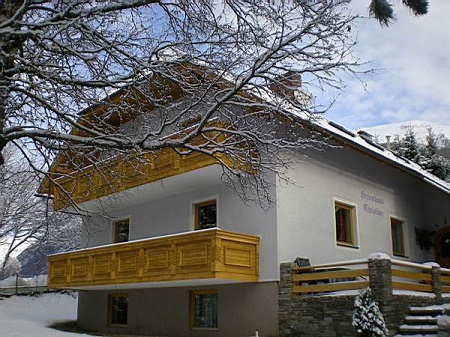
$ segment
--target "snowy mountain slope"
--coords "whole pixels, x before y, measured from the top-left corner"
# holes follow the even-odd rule
[[[418,120],[413,120],[405,122],[388,124],[385,124],[367,128],[362,128],[361,130],[365,131],[377,137],[379,142],[384,143],[386,142],[386,136],[390,135],[392,140],[395,135],[403,136],[410,127],[414,132],[418,141],[422,143],[425,143],[428,132],[428,128],[430,128],[434,131],[436,135],[442,134],[445,138],[450,139],[450,126],[445,125],[441,124]]]

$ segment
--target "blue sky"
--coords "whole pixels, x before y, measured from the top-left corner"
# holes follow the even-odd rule
[[[363,61],[371,61],[370,68],[378,69],[375,74],[363,77],[366,86],[356,79],[346,79],[347,87],[340,94],[334,106],[324,116],[351,129],[419,119],[446,125],[450,124],[450,0],[430,0],[429,13],[421,17],[415,17],[398,1],[393,0],[397,21],[388,28],[383,28],[373,19],[367,18],[369,0],[354,0],[349,4],[352,11],[366,17],[359,20],[353,29],[357,35],[358,44],[354,53]]]

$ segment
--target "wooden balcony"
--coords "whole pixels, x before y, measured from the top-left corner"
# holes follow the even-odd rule
[[[219,280],[234,281],[257,281],[259,273],[259,237],[216,229],[210,229],[168,236],[108,245],[49,256],[49,263],[48,284],[49,288],[85,288],[95,286],[111,286],[160,282],[164,287],[164,282],[171,281]]]
[[[135,156],[119,157],[83,168],[83,170],[65,174],[58,178],[54,177],[52,183],[47,179],[40,189],[40,193],[48,193],[53,195],[54,199],[54,209],[59,210],[74,203],[79,204],[133,188],[142,185],[219,163],[216,158],[199,153],[193,153],[183,156],[178,155],[173,149],[164,149],[153,153],[146,153]],[[44,186],[46,183],[48,187]]]

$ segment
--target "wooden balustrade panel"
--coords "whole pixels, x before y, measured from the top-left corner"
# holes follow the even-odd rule
[[[197,269],[203,269],[208,266],[211,262],[211,244],[210,240],[203,240],[198,242],[190,243],[179,244],[176,246],[177,254],[177,272],[190,272]]]
[[[70,277],[71,281],[82,281],[87,279],[88,278],[89,268],[89,261],[87,257],[81,257],[77,258],[71,259],[70,263],[71,267]]]
[[[111,279],[111,275],[113,268],[112,264],[113,260],[112,258],[112,254],[102,254],[100,255],[94,255],[93,258],[93,277],[96,281],[107,280]]]
[[[234,233],[230,238],[224,239],[220,236],[225,232],[229,237],[230,233],[219,229],[211,231],[199,231],[183,235],[152,239],[102,247],[81,251],[60,254],[49,257],[49,288],[66,288],[99,285],[109,285],[129,283],[136,283],[220,278],[241,281],[258,281],[258,261],[259,241],[258,237]]]
[[[139,273],[141,268],[140,254],[139,249],[132,249],[134,250],[120,251],[116,253],[116,279],[127,278],[135,278],[139,277]]]
[[[68,262],[65,258],[64,260],[60,260],[49,263],[49,283],[50,281],[56,284],[66,284],[67,282],[67,272]]]
[[[223,267],[222,271],[231,271],[236,272],[237,269],[244,274],[253,274],[256,267],[257,260],[256,262],[257,255],[256,246],[248,243],[239,242],[235,242],[230,240],[221,240],[221,248],[223,252]]]
[[[175,264],[170,257],[175,253],[171,249],[171,245],[160,246],[147,248],[144,249],[144,253],[143,272],[145,277],[149,277],[159,275],[170,275],[171,271],[175,266]]]

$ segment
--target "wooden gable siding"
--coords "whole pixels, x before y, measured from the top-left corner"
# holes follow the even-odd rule
[[[181,156],[171,149],[165,149],[152,153],[147,153],[136,156],[121,157],[113,159],[97,165],[93,165],[85,168],[79,172],[74,172],[53,180],[51,187],[54,199],[54,209],[59,210],[73,203],[79,204],[138,186],[174,176],[218,163],[218,160],[214,157],[199,153],[193,153]]]
[[[49,288],[81,288],[91,286],[102,286],[139,283],[207,279],[225,279],[239,281],[258,281],[259,269],[259,237],[216,229],[210,230],[197,231],[176,235],[111,245],[49,256]]]

